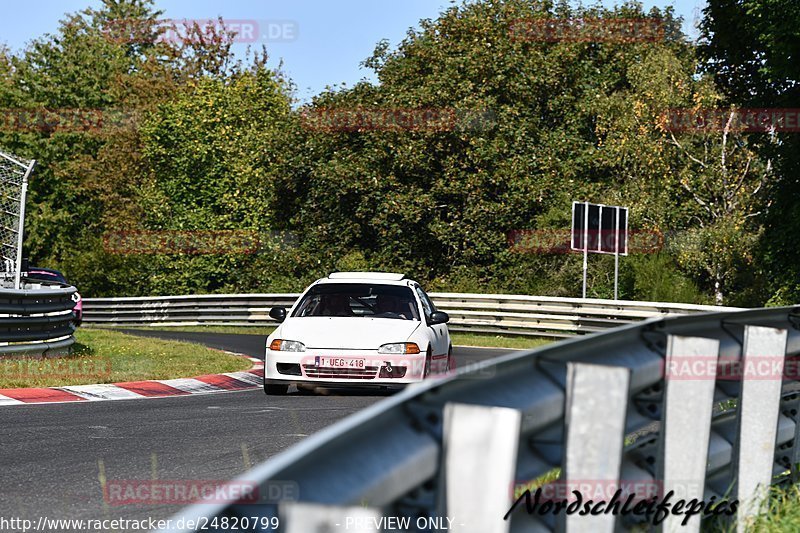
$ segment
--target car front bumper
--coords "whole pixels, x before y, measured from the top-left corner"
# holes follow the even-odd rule
[[[265,360],[265,382],[271,384],[306,383],[351,386],[383,386],[400,385],[418,382],[424,378],[426,358],[424,353],[410,355],[390,354],[380,354],[375,350],[365,350],[317,349],[300,352],[274,351],[267,349]]]

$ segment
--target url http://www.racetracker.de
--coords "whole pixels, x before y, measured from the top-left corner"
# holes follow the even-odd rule
[[[35,531],[51,533],[73,531],[113,532],[118,531],[150,531],[158,529],[187,529],[196,531],[225,529],[238,530],[276,530],[280,524],[277,517],[258,516],[248,517],[199,517],[192,519],[181,518],[177,519],[162,519],[146,518],[140,519],[118,518],[90,519],[61,519],[42,516],[35,520],[16,517],[0,517],[0,531],[9,531],[26,533],[30,531]]]

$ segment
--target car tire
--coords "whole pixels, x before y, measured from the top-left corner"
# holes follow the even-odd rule
[[[432,357],[430,346],[426,353],[425,363],[423,375],[423,380],[429,377],[431,373]]]
[[[287,394],[289,386],[284,384],[274,384],[264,383],[264,391],[266,395],[283,395]]]
[[[452,356],[452,345],[450,345],[448,350],[448,354],[446,367],[445,372],[446,374],[450,374],[454,368]]]

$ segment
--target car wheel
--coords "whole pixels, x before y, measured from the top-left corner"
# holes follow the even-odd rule
[[[423,379],[427,378],[430,375],[431,371],[432,358],[431,351],[430,347],[429,347],[426,353],[425,365],[424,368]]]
[[[288,385],[280,384],[272,384],[264,383],[264,391],[266,395],[285,395],[288,391]]]

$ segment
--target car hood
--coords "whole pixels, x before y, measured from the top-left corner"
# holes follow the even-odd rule
[[[364,349],[374,350],[387,343],[400,342],[405,342],[420,325],[420,321],[380,318],[359,317],[355,318],[343,317],[303,317],[301,318],[289,318],[281,325],[280,336],[283,339],[301,341],[307,348],[338,349]]]

